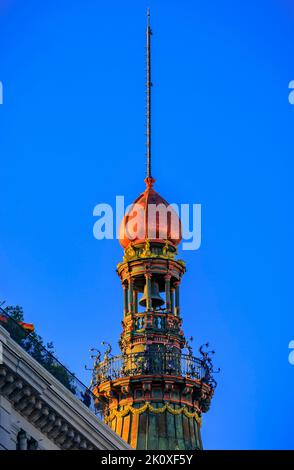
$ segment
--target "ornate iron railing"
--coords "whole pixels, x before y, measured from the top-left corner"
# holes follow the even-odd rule
[[[124,377],[140,375],[174,375],[184,377],[189,377],[193,379],[200,379],[210,384],[210,373],[209,369],[204,362],[200,359],[187,354],[183,354],[179,352],[155,352],[147,351],[139,353],[133,353],[126,355],[111,356],[96,365],[93,371],[94,375],[93,380],[94,384],[98,385],[106,381],[113,380]]]
[[[48,371],[77,398],[81,401],[93,412],[100,418],[102,418],[101,411],[94,406],[95,397],[89,388],[84,384],[58,360],[51,352],[46,349],[42,343],[35,339],[34,335],[25,329],[2,308],[0,306],[0,314],[1,318],[0,322],[0,326],[4,327],[10,334],[11,338],[17,342],[20,346]]]

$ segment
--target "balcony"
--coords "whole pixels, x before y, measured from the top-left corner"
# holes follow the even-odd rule
[[[183,354],[179,352],[155,352],[145,351],[147,352],[135,353],[124,355],[112,356],[105,359],[94,367],[93,374],[93,385],[97,386],[104,382],[126,377],[142,375],[169,375],[201,380],[213,387],[213,379],[211,370],[205,361],[187,354]]]

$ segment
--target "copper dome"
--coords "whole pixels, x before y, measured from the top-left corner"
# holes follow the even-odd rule
[[[176,247],[180,242],[182,237],[181,220],[173,207],[153,189],[153,184],[155,180],[152,178],[146,178],[146,189],[134,202],[126,213],[121,223],[119,233],[119,241],[123,248],[127,248],[130,243],[136,244],[140,243],[144,243],[147,239],[151,242],[164,242],[167,240]]]

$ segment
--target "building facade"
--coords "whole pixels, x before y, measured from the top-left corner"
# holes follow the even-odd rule
[[[92,450],[96,449],[111,450],[124,450],[130,447],[94,414],[87,400],[87,405],[77,398],[78,382],[72,382],[72,391],[67,388],[24,350],[22,346],[13,340],[9,332],[0,325],[0,450],[64,450],[71,449]]]

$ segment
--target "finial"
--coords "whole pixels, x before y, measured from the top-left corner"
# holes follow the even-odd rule
[[[153,177],[147,176],[144,181],[146,184],[147,188],[149,188],[150,189],[153,185],[155,181],[155,179]]]
[[[152,33],[150,23],[150,10],[148,7],[147,12],[147,19],[146,42],[146,146],[147,166],[146,179],[152,178],[151,173],[151,88],[152,84],[151,79],[151,37]]]

